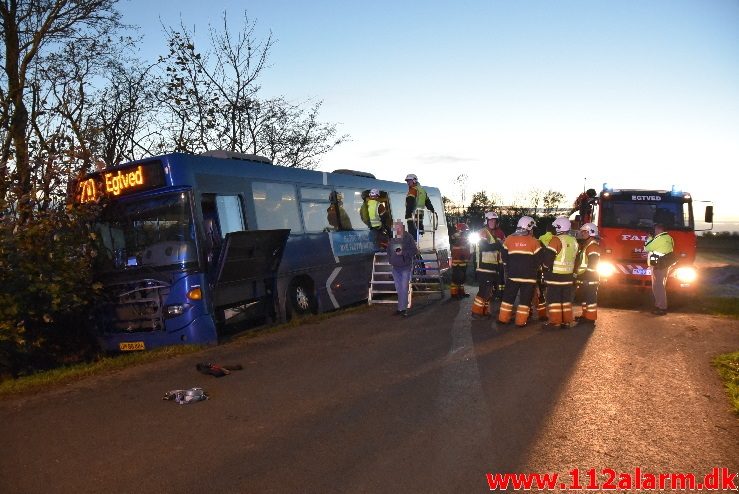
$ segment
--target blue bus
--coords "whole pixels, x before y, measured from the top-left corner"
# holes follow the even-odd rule
[[[104,286],[105,300],[95,315],[98,338],[105,351],[143,350],[171,344],[216,344],[219,328],[229,316],[250,305],[262,304],[271,320],[288,320],[293,316],[337,309],[367,299],[376,242],[373,233],[362,220],[360,210],[370,189],[377,188],[390,210],[387,223],[404,218],[407,184],[378,180],[368,173],[340,169],[332,173],[273,166],[267,158],[215,150],[201,155],[174,153],[123,164],[88,175],[77,183],[75,200],[82,203],[96,201],[104,205],[95,227],[99,250],[96,274]],[[449,252],[449,239],[444,215],[424,214],[426,233],[418,239],[421,250]],[[442,196],[437,188],[425,187],[436,211],[443,211]]]

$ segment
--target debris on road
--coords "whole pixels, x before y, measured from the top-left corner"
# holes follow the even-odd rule
[[[208,394],[201,388],[196,387],[185,390],[174,390],[166,392],[162,399],[165,400],[174,401],[179,404],[187,404],[205,400],[209,398]]]
[[[243,366],[239,364],[233,365],[221,365],[213,363],[196,363],[196,369],[200,372],[204,374],[211,375],[217,377],[222,377],[231,373],[231,371],[238,370],[242,370]]]

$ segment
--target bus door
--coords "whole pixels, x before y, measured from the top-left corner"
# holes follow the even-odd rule
[[[204,247],[205,260],[210,274],[214,275],[225,237],[228,233],[246,230],[242,204],[240,197],[235,194],[214,194],[208,193],[202,195],[201,203],[203,219]]]

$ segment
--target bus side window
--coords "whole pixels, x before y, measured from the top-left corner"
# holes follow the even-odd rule
[[[295,186],[290,184],[259,182],[253,182],[252,188],[255,212],[258,228],[262,230],[269,229],[290,229],[292,233],[302,233],[302,228],[299,215]]]
[[[300,189],[301,201],[301,208],[304,227],[306,232],[322,232],[331,228],[330,219],[327,219],[327,210],[330,206],[329,199],[330,189],[308,188],[304,187]]]
[[[342,229],[364,230],[368,230],[369,228],[362,220],[360,212],[365,200],[362,197],[362,191],[359,189],[337,188],[337,193],[342,199],[343,207],[350,222],[349,228],[348,226],[342,224]]]

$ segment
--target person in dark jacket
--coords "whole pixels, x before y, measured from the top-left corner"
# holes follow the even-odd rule
[[[395,314],[398,315],[407,316],[409,289],[414,260],[419,253],[418,248],[413,238],[406,230],[402,221],[397,221],[394,225],[394,238],[389,241],[387,248],[388,260],[392,267],[392,274],[398,297],[398,308]]]

